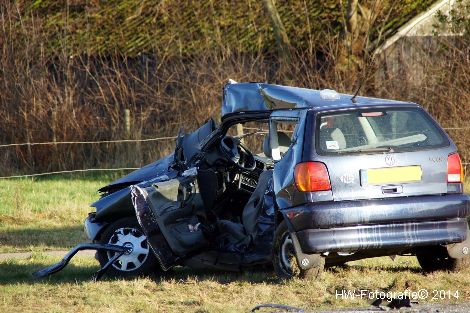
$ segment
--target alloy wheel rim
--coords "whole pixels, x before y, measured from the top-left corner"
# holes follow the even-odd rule
[[[142,266],[148,257],[150,250],[144,234],[139,229],[128,227],[116,229],[108,243],[111,244],[127,247],[128,251],[118,258],[112,265],[116,270],[128,272],[134,271]],[[114,257],[118,252],[107,251],[108,260]]]

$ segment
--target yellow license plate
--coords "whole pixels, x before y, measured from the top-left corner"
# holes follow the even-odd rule
[[[383,168],[374,169],[370,169],[366,170],[365,177],[364,181],[366,185],[377,185],[384,184],[403,183],[416,182],[421,181],[422,177],[422,171],[421,166],[405,166],[401,167]]]

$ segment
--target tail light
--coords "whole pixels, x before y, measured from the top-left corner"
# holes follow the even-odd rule
[[[448,183],[462,183],[464,180],[463,168],[462,163],[460,157],[458,153],[453,153],[448,156],[448,172],[447,179]]]
[[[297,164],[294,171],[294,177],[296,186],[299,191],[306,192],[310,192],[331,190],[331,186],[328,172],[325,164],[320,162],[315,162],[311,161]]]

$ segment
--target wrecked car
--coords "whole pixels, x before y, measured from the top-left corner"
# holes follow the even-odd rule
[[[456,270],[468,264],[470,243],[467,219],[470,213],[470,198],[463,193],[463,167],[455,145],[447,134],[422,107],[414,103],[347,95],[331,90],[316,90],[258,83],[229,83],[224,88],[221,123],[218,127],[212,118],[193,133],[178,135],[174,153],[127,175],[100,189],[102,197],[91,205],[96,209],[85,219],[85,232],[91,242],[78,245],[67,254],[61,262],[35,273],[36,277],[44,277],[62,269],[79,249],[96,249],[101,268],[96,275],[129,276],[168,270],[176,266],[233,271],[238,271],[255,266],[268,265],[282,278],[303,277],[317,277],[324,267],[370,257],[401,255],[416,256],[424,271]]]

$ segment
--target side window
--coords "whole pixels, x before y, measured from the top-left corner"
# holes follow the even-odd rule
[[[270,132],[269,139],[270,149],[268,149],[270,153],[269,157],[276,161],[280,160],[287,153],[291,147],[291,145],[295,139],[295,136],[298,123],[298,119],[291,118],[293,119],[272,119],[270,123]]]
[[[241,138],[242,144],[246,146],[253,154],[258,155],[264,156],[263,151],[263,144],[268,135],[269,131],[269,127],[268,120],[264,120],[260,121],[252,121],[233,125],[228,129],[227,134],[229,136]]]

